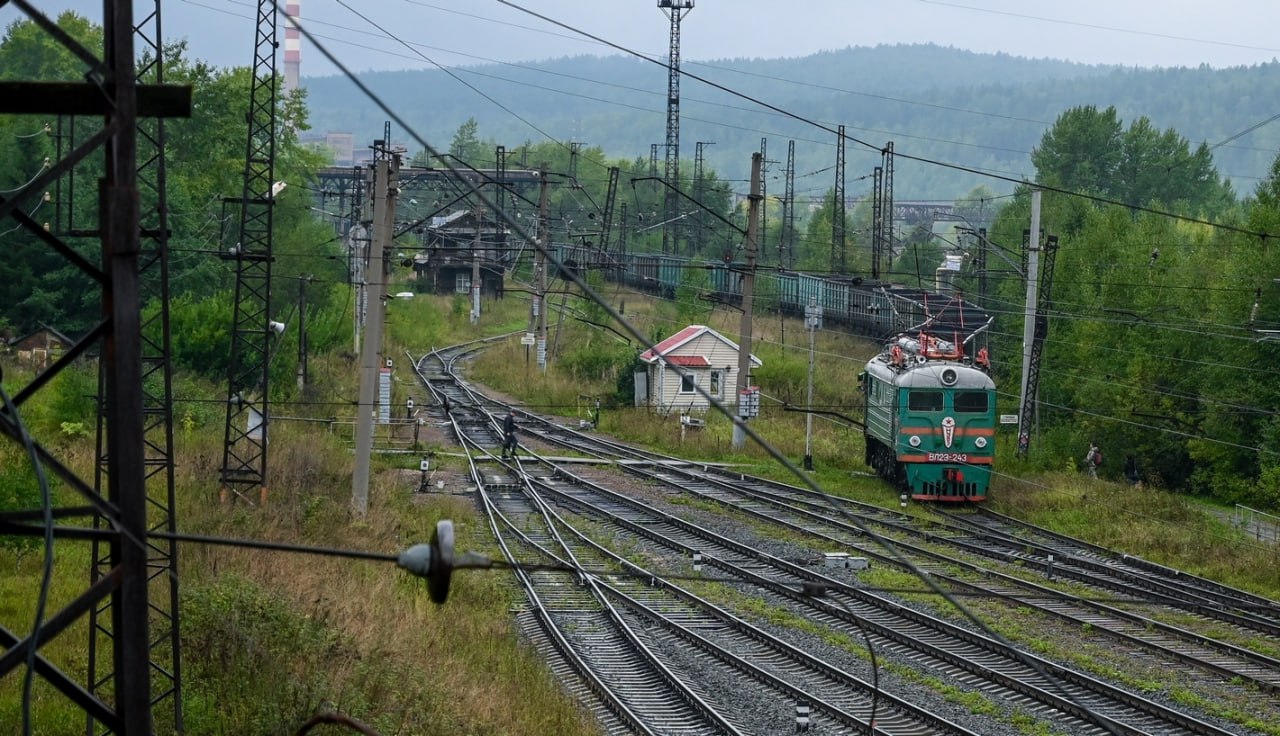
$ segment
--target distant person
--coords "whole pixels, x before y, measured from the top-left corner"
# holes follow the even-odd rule
[[[502,456],[505,460],[510,455],[510,457],[515,457],[517,451],[516,424],[515,416],[513,410],[509,410],[503,422],[503,430],[504,436]]]
[[[1135,458],[1131,455],[1127,455],[1125,459],[1124,470],[1124,476],[1131,486],[1140,487],[1141,483],[1141,476]]]
[[[1085,466],[1090,478],[1097,479],[1097,469],[1102,463],[1102,453],[1096,442],[1091,441],[1086,455],[1084,461]]]

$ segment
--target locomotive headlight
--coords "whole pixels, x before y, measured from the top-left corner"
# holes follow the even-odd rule
[[[921,443],[921,437],[912,435],[907,442],[913,447],[919,447]]]
[[[984,449],[987,445],[987,441],[985,437],[977,437],[974,441],[975,446],[980,449]]]
[[[947,386],[952,386],[957,382],[958,378],[957,372],[954,369],[948,368],[942,371],[941,378],[942,383]]]

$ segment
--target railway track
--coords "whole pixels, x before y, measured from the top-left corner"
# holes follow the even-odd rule
[[[933,624],[914,623],[904,610],[889,615],[880,610],[885,601],[868,602],[835,581],[808,581],[827,591],[827,599],[793,598],[794,590],[804,582],[777,583],[780,573],[804,580],[804,568],[760,574],[758,561],[733,573],[777,599],[810,608],[806,615],[833,626],[876,625],[881,647],[909,660],[924,657],[926,669],[948,673],[959,681],[986,690],[1008,688],[1000,697],[1056,722],[1071,722],[1074,733],[1232,733],[1214,725],[1045,661],[1032,664],[1009,652],[999,655],[1011,659],[994,666],[973,664],[994,657],[990,651],[948,651],[943,647],[924,655],[918,648],[932,638],[964,640],[958,632],[911,628],[940,624],[934,617],[922,616]],[[807,489],[756,479],[611,442],[525,414],[521,425],[527,435],[580,453],[609,459],[635,474],[775,524],[784,523],[817,539],[860,550],[867,544],[865,524],[879,525],[901,539],[922,535],[891,512],[817,494]],[[1087,624],[1161,656],[1203,668],[1227,678],[1245,678],[1254,686],[1273,692],[1280,679],[1276,661],[1204,637],[1118,610],[1108,611],[1045,586],[968,563],[958,563],[979,578],[987,578],[984,591],[1078,624]],[[466,350],[434,352],[419,362],[420,373],[435,397],[450,396],[454,425],[471,428],[479,447],[495,448],[500,442],[492,414],[505,408],[458,383],[452,365]],[[980,586],[971,580],[949,579],[943,570],[956,565],[958,560],[925,547],[974,545],[979,525],[952,520],[923,533],[925,544],[909,550],[934,577],[955,588],[973,590]],[[663,607],[638,594],[610,583],[602,592],[622,613],[653,628],[665,617]],[[559,503],[602,520],[616,516],[621,524],[634,523],[622,509],[603,511],[546,481],[538,481],[539,492],[557,497]],[[832,525],[832,503],[841,503],[863,523]],[[537,477],[563,479],[573,475],[562,468],[539,466]],[[692,543],[676,536],[653,542],[675,549]],[[631,532],[642,537],[658,523],[650,520]],[[684,638],[691,626],[674,627],[665,636]],[[1002,529],[994,534],[1007,540],[1029,534]],[[1055,555],[1066,554],[1067,541],[1056,540]],[[912,631],[906,642],[899,638],[902,631]],[[673,620],[688,621],[687,612]],[[1247,603],[1256,608],[1269,603]],[[814,703],[826,702],[815,694]]]
[[[1036,556],[1030,545],[1006,534],[985,534],[949,515],[921,530],[896,512],[786,484],[692,463],[683,463],[604,440],[595,447],[626,459],[627,472],[689,492],[765,522],[780,524],[889,564],[901,565],[901,560],[867,538],[864,528],[868,523],[893,536],[896,552],[910,555],[915,566],[959,590],[984,593],[1111,636],[1122,644],[1271,693],[1280,692],[1280,661],[1271,655],[1125,609],[1120,604],[1146,610],[1154,606],[1200,619],[1204,630],[1234,629],[1233,639],[1267,643],[1280,650],[1272,629],[1278,623],[1252,611],[1277,604],[1221,585],[1219,599],[1246,600],[1249,607],[1244,613],[1208,603],[1197,589],[1213,589],[1212,581],[1199,582],[1196,589],[1180,587],[1177,575],[1160,575],[1172,582],[1142,578],[1144,566],[1166,574],[1165,567],[1133,565],[1128,579],[1109,574],[1105,562],[1076,566],[1069,539],[1056,534],[1056,545]],[[959,558],[954,552],[936,552],[934,546],[948,545],[971,556],[994,558],[1021,575],[1036,569],[1047,580],[1056,578],[1073,580],[1128,597],[1109,605]],[[570,428],[554,427],[544,437],[553,442],[570,435],[574,449],[588,450],[592,439]],[[1080,543],[1086,553],[1104,560],[1116,557],[1101,548]],[[856,516],[860,524],[831,517],[837,508]],[[967,580],[947,573],[955,566],[972,574]],[[910,538],[930,545],[911,544]]]

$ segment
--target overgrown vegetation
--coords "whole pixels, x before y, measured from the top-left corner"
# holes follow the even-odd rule
[[[430,603],[423,582],[403,575],[390,565],[219,547],[183,546],[180,558],[186,734],[292,733],[317,710],[333,710],[359,718],[386,734],[454,735],[461,732],[541,735],[594,733],[588,717],[566,699],[536,653],[518,644],[510,607],[517,600],[506,576],[484,574],[456,576],[447,607]],[[459,548],[496,553],[466,497],[415,495],[417,458],[375,458],[370,513],[355,523],[350,517],[351,449],[321,424],[276,421],[272,440],[271,487],[267,508],[219,504],[217,482],[222,450],[222,415],[206,401],[225,390],[217,383],[188,378],[179,381],[176,413],[178,524],[186,532],[392,553],[429,537],[438,518],[453,519]],[[72,419],[93,423],[93,414],[71,400],[94,387],[92,364],[65,374],[24,406],[24,414],[43,443],[56,441],[83,477],[92,475],[92,436],[60,437],[62,423]],[[0,537],[0,624],[18,633],[30,628],[43,554],[31,541]],[[452,318],[449,297],[421,297],[397,304],[390,318],[388,355],[426,338],[441,346],[470,339],[469,320]],[[89,546],[65,540],[57,543],[51,606],[61,606],[82,591],[89,566]],[[84,716],[38,677],[32,707],[39,734],[82,734]],[[38,506],[28,466],[16,444],[0,444],[0,508]],[[349,359],[340,348],[313,361],[313,377],[342,377],[308,389],[318,401],[354,395]],[[74,677],[84,679],[88,635],[84,618],[41,652]],[[19,723],[20,676],[0,680],[0,723]],[[508,299],[508,317],[486,311],[485,331],[506,331],[524,305]],[[453,461],[436,456],[437,472],[449,480],[462,469]],[[6,388],[22,384],[17,370],[5,370]],[[66,491],[55,488],[60,504],[73,501]],[[158,732],[172,728],[159,710]],[[400,391],[415,391],[411,380]]]
[[[1061,238],[1042,392],[1042,426],[1029,457],[1018,459],[1002,436],[992,506],[1095,542],[1280,599],[1274,548],[1250,543],[1207,507],[1167,487],[1222,501],[1280,507],[1280,393],[1268,367],[1280,358],[1275,341],[1257,339],[1280,326],[1280,294],[1269,284],[1280,263],[1270,239],[1073,198],[1047,194],[1042,223]],[[460,549],[488,548],[487,532],[465,501],[415,495],[416,459],[375,459],[371,512],[356,522],[348,515],[351,451],[335,427],[353,415],[352,296],[338,239],[309,213],[307,183],[320,158],[297,143],[308,113],[299,94],[282,101],[277,171],[290,185],[277,200],[273,316],[296,325],[297,285],[306,290],[311,385],[296,389],[298,333],[288,329],[271,350],[272,398],[282,410],[273,427],[269,503],[263,508],[218,503],[234,271],[208,253],[234,246],[217,201],[239,193],[248,71],[210,69],[174,48],[165,81],[194,86],[194,117],[167,127],[170,160],[174,409],[179,526],[186,532],[392,552],[428,537],[437,518],[455,520]],[[587,734],[593,726],[558,690],[534,654],[518,645],[509,608],[519,600],[501,575],[459,575],[448,607],[430,605],[422,585],[385,566],[257,551],[188,546],[179,555],[188,734],[289,733],[316,710],[333,709],[364,719],[386,733]],[[712,412],[704,428],[684,431],[677,419],[630,406],[638,346],[603,311],[560,281],[547,371],[514,339],[498,344],[475,363],[471,375],[539,411],[599,421],[599,430],[687,457],[737,463],[744,471],[797,481],[755,444],[734,451],[729,421]],[[1114,110],[1079,109],[1066,112],[1037,148],[1038,177],[1049,183],[1234,224],[1244,231],[1280,233],[1280,158],[1252,196],[1238,204],[1200,148],[1140,117],[1125,128]],[[818,334],[812,475],[828,490],[892,506],[895,492],[863,473],[855,376],[876,347],[831,328]],[[100,318],[95,290],[35,235],[22,229],[4,235],[8,256],[0,264],[0,334],[21,335],[46,323],[74,335]],[[800,322],[776,314],[777,294],[761,294],[753,331],[765,409],[750,425],[796,465],[805,451],[805,397],[808,341]],[[423,296],[390,304],[385,354],[400,365],[392,403],[423,396],[400,356],[526,328],[529,301],[513,288],[504,300],[486,300],[479,328],[470,324],[465,296]],[[21,406],[31,434],[82,477],[93,477],[96,461],[97,367],[90,359],[63,372]],[[672,301],[655,301],[588,277],[652,341],[699,322],[736,338],[739,314],[707,300],[706,271],[688,269]],[[0,537],[0,625],[19,633],[31,627],[45,550],[34,538]],[[10,25],[0,48],[0,78],[79,79],[86,70],[29,23]],[[32,117],[0,116],[0,172],[0,191],[22,187],[55,145]],[[0,443],[0,509],[38,508],[41,498],[23,447]],[[1102,476],[1115,478],[1125,454],[1140,458],[1145,490],[1082,481],[1075,466],[1089,438],[1101,440],[1109,459]],[[62,606],[82,591],[91,561],[86,543],[58,541],[50,606]],[[40,734],[81,733],[84,718],[47,684],[39,682],[32,705]],[[803,225],[798,264],[825,271],[835,203],[830,197]],[[84,680],[88,627],[82,619],[41,651],[55,665]],[[1014,264],[1030,202],[1021,191],[1002,209],[989,239]],[[894,278],[924,280],[940,246],[916,232]],[[999,386],[1016,386],[1017,325],[1002,324],[995,335]],[[740,243],[732,226],[707,222],[701,255],[733,258]],[[995,277],[987,308],[1008,315],[1020,308],[1022,281]],[[569,170],[565,147],[550,143],[512,147],[508,155]],[[665,196],[659,186],[631,186],[635,222],[654,222]],[[729,218],[740,218],[726,183],[708,172],[702,202]],[[472,121],[454,136],[454,155],[470,160],[492,149]],[[0,723],[19,722],[20,677],[0,680]],[[98,201],[87,185],[64,203],[79,223],[90,222]],[[68,13],[58,23],[91,48],[101,45],[101,30]],[[7,390],[32,378],[4,355]],[[648,160],[621,162],[623,181],[648,175]],[[580,150],[581,166],[608,167],[602,148]],[[631,245],[654,250],[661,232],[648,227]],[[76,170],[80,181],[93,181],[101,172],[96,158]],[[51,490],[60,505],[80,501],[55,480]],[[863,269],[868,255],[852,241],[850,266]],[[73,247],[96,263],[96,242],[73,241]],[[850,234],[870,216],[864,207],[844,223]],[[446,477],[461,470],[439,455],[434,464]],[[556,192],[554,206],[563,211],[576,195]],[[771,211],[772,240],[783,234]],[[971,295],[977,279],[960,280]]]

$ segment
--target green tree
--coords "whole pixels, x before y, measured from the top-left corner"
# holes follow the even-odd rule
[[[1037,181],[1047,184],[1072,190],[1102,194],[1109,194],[1122,156],[1122,124],[1114,107],[1101,111],[1092,105],[1073,108],[1062,113],[1032,152],[1031,159],[1037,171]]]
[[[1059,117],[1031,154],[1038,181],[1048,185],[1097,195],[1137,206],[1161,205],[1195,213],[1216,213],[1224,211],[1235,199],[1230,183],[1221,180],[1213,164],[1209,148],[1203,144],[1193,151],[1187,139],[1172,129],[1157,131],[1147,117],[1140,117],[1124,129],[1114,107],[1099,111],[1093,106],[1071,108]]]
[[[478,123],[473,116],[462,124],[455,133],[450,145],[449,152],[457,158],[467,162],[478,162],[485,152],[484,145],[478,137]]]

